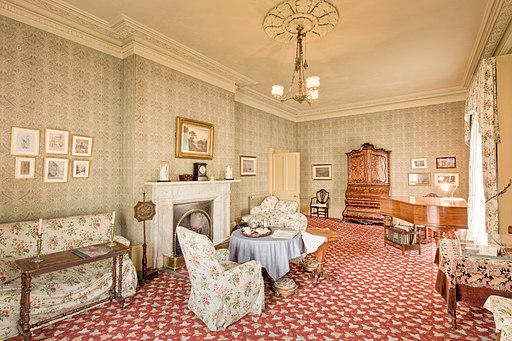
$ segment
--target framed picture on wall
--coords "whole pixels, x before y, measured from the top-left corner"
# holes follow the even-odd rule
[[[56,183],[67,182],[69,160],[60,158],[51,158],[47,157],[44,161],[44,172],[43,176],[44,182],[51,183]]]
[[[72,175],[73,178],[89,178],[90,161],[86,160],[73,160]]]
[[[256,176],[256,162],[257,158],[254,156],[240,156],[240,175],[243,176]]]
[[[92,149],[93,139],[94,138],[85,136],[73,135],[72,142],[72,155],[75,156],[89,156],[89,158],[92,154]]]
[[[436,168],[439,169],[445,169],[456,168],[456,157],[437,157],[436,160]]]
[[[15,160],[15,178],[18,179],[33,179],[35,176],[35,158],[20,157],[16,157]]]
[[[69,148],[69,132],[64,130],[59,130],[46,128],[45,131],[45,153],[50,154],[68,154]]]
[[[426,186],[430,185],[430,173],[408,173],[408,185],[411,186]]]
[[[313,180],[332,180],[332,164],[313,164]]]
[[[176,157],[181,158],[212,159],[213,157],[214,129],[213,124],[188,119],[181,117],[177,117],[176,125],[177,129],[176,140]]]
[[[11,155],[30,156],[37,156],[39,153],[39,146],[40,132],[39,130],[24,128],[12,127],[11,132]]]
[[[411,169],[423,169],[427,168],[427,158],[411,158]]]
[[[457,173],[435,173],[434,176],[434,183],[436,186],[440,186],[444,184],[447,184],[452,185],[458,187],[459,183],[459,174]]]

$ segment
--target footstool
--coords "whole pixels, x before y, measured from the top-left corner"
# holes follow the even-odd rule
[[[294,280],[290,278],[285,277],[281,277],[276,281],[272,284],[273,289],[276,295],[289,296],[295,294],[298,288],[298,287]]]

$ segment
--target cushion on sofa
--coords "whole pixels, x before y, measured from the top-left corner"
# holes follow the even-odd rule
[[[298,203],[294,201],[278,201],[275,206],[275,208],[274,210],[286,213],[291,213],[296,212],[298,207]]]
[[[15,279],[19,278],[21,273],[20,270],[15,263],[14,258],[10,257],[5,257],[7,258],[1,258],[0,261],[0,284],[5,284]]]

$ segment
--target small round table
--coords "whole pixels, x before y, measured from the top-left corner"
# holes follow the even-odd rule
[[[323,266],[325,263],[325,257],[328,247],[330,243],[338,241],[338,235],[334,231],[327,229],[312,227],[306,229],[306,233],[307,232],[313,235],[325,237],[327,240],[320,246],[316,252],[316,258],[318,262],[318,267],[314,274],[315,281],[314,286],[318,285],[320,278],[325,277],[323,278],[329,279],[329,276],[327,272],[323,270]]]
[[[273,238],[272,235],[258,238],[244,236],[240,229],[234,231],[231,235],[229,246],[229,260],[239,263],[243,263],[252,260],[257,260],[261,262],[262,266],[272,278],[275,281],[290,271],[289,260],[295,258],[301,258],[305,248],[300,231],[293,238],[289,239]],[[293,230],[284,228],[271,227],[273,231],[277,229],[288,230]]]

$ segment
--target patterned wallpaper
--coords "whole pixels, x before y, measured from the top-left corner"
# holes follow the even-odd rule
[[[0,222],[7,222],[118,210],[120,206],[121,184],[121,61],[110,56],[7,18],[0,15]],[[44,137],[44,128],[64,129],[76,134],[94,137],[92,158],[82,158],[91,160],[90,178],[86,179],[74,179],[69,174],[67,183],[43,183]],[[39,153],[36,159],[35,179],[14,179],[15,156],[10,155],[11,126],[38,129],[41,135]],[[74,159],[70,152],[66,157],[70,160]]]
[[[176,181],[178,174],[192,173],[193,163],[201,160],[175,158],[176,115],[214,124],[215,130],[214,159],[205,161],[208,165],[208,175],[223,179],[225,166],[233,166],[235,178],[239,178],[239,155],[256,155],[258,164],[257,177],[241,177],[241,183],[232,185],[232,219],[248,211],[248,196],[268,192],[268,148],[301,152],[301,197],[304,207],[318,189],[325,188],[331,192],[338,217],[341,213],[346,185],[346,152],[359,147],[364,141],[391,150],[391,173],[392,195],[421,195],[436,190],[431,187],[407,187],[407,176],[411,157],[428,157],[428,172],[435,172],[435,156],[456,156],[461,185],[467,183],[468,150],[463,142],[462,102],[300,123],[294,123],[234,101],[234,94],[138,56],[133,56],[120,60],[7,18],[0,16],[0,207],[0,222],[6,222],[117,210],[122,210],[122,233],[137,244],[143,240],[139,224],[132,217],[133,205],[142,198],[145,182],[157,179],[160,160],[170,161],[170,178]],[[10,126],[40,129],[42,134],[45,127],[69,130],[73,134],[94,136],[94,143],[90,177],[86,179],[70,179],[64,184],[48,184],[42,182],[43,140],[36,162],[36,179],[14,180],[14,156],[10,155]],[[333,163],[333,181],[311,181],[311,163]],[[467,196],[467,187],[463,185],[455,193],[459,196]]]
[[[297,140],[296,131],[297,124],[282,118],[277,117],[255,108],[236,102],[235,105],[237,133],[236,135],[235,154],[236,158],[234,171],[235,177],[241,179],[240,189],[232,198],[232,202],[239,206],[235,211],[235,216],[248,213],[249,209],[249,196],[268,193],[269,189],[269,148],[276,150],[287,150],[291,152],[296,151]],[[257,175],[240,177],[240,168],[239,155],[257,156]]]
[[[143,183],[158,180],[160,161],[167,160],[170,164],[170,179],[176,181],[179,174],[193,173],[193,162],[206,162],[209,176],[223,179],[225,167],[229,165],[235,166],[235,133],[234,94],[138,56],[133,56],[124,60],[124,83],[123,160],[124,177],[123,182],[123,210],[125,233],[132,241],[140,242],[142,237],[139,225],[133,217],[132,212],[134,204],[142,198],[142,193],[149,190]],[[175,158],[175,136],[177,115],[213,124],[215,137],[214,142],[213,160],[204,160]],[[235,184],[231,187],[234,192],[239,185]]]
[[[359,148],[362,143],[368,142],[379,148],[390,150],[391,195],[402,195],[421,196],[433,191],[442,197],[447,195],[433,186],[408,186],[408,172],[418,171],[431,173],[431,181],[433,185],[433,172],[459,172],[460,187],[455,191],[454,196],[468,198],[468,175],[469,149],[464,142],[464,102],[450,103],[361,115],[336,118],[299,123],[297,136],[299,153],[301,153],[301,202],[303,211],[309,206],[309,198],[323,187],[331,193],[331,216],[341,217],[347,183],[347,159],[345,153]],[[332,172],[333,180],[312,180],[312,163],[323,163],[332,164]],[[436,170],[436,157],[456,156],[457,169]],[[410,158],[427,158],[427,169],[410,169]]]

